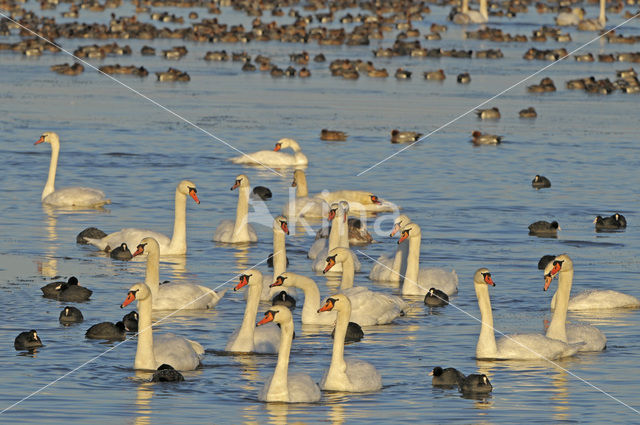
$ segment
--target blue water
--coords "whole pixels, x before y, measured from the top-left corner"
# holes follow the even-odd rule
[[[451,24],[440,42],[422,42],[423,46],[465,49],[502,48],[504,60],[461,59],[373,58],[371,50],[392,45],[394,33],[368,46],[326,46],[276,43],[200,44],[178,40],[115,40],[132,47],[133,56],[90,61],[97,66],[109,63],[144,65],[153,73],[172,66],[192,74],[190,83],[156,83],[154,75],[143,79],[121,75],[119,80],[242,151],[269,149],[283,136],[297,139],[311,162],[306,170],[311,192],[347,188],[369,190],[394,203],[423,228],[422,265],[455,268],[460,278],[459,293],[450,300],[456,305],[432,311],[414,297],[411,311],[393,324],[365,329],[365,340],[347,347],[346,354],[373,363],[383,376],[384,389],[370,394],[325,393],[319,403],[298,405],[260,403],[256,395],[275,366],[276,356],[227,356],[220,353],[244,312],[243,294],[227,293],[215,310],[175,314],[156,326],[200,342],[208,350],[201,369],[186,374],[181,384],[150,384],[149,375],[132,370],[136,339],[120,344],[86,340],[83,333],[94,323],[119,320],[124,313],[119,307],[131,285],[144,278],[144,262],[116,262],[91,248],[75,244],[76,233],[91,225],[109,232],[133,225],[170,234],[173,221],[173,195],[177,182],[187,177],[197,184],[201,205],[187,204],[188,255],[161,263],[161,279],[230,288],[236,281],[235,274],[264,260],[271,249],[270,219],[256,216],[259,243],[237,247],[211,242],[218,221],[235,216],[236,192],[228,191],[238,173],[248,174],[252,184],[270,187],[275,197],[263,205],[276,215],[288,196],[292,169],[267,170],[233,165],[227,160],[237,152],[90,68],[76,78],[51,73],[50,65],[71,61],[63,52],[34,58],[0,50],[1,197],[0,201],[0,281],[5,311],[0,327],[0,363],[3,367],[0,410],[34,394],[0,415],[1,423],[292,423],[516,423],[640,423],[637,370],[640,359],[640,314],[637,310],[569,315],[569,320],[595,324],[608,337],[607,350],[555,362],[481,362],[474,359],[479,313],[471,282],[475,269],[488,266],[497,284],[491,291],[496,328],[503,332],[542,332],[551,294],[542,291],[542,272],[535,267],[541,255],[568,252],[575,264],[574,292],[589,288],[612,289],[638,296],[639,251],[637,97],[617,92],[605,97],[564,89],[566,79],[591,76],[614,79],[616,70],[630,68],[628,63],[579,63],[569,58],[487,104],[501,108],[500,121],[480,121],[471,113],[359,177],[360,173],[404,147],[388,143],[391,129],[431,132],[549,63],[521,59],[528,47],[574,49],[595,35],[571,30],[573,43],[500,43],[463,39],[463,28]],[[324,53],[328,58],[368,59],[391,72],[400,66],[415,72],[411,81],[361,78],[353,82],[330,76],[327,63],[310,63],[311,79],[275,79],[264,73],[243,73],[238,62],[204,62],[205,51],[222,49],[267,55],[284,69],[292,52]],[[59,133],[62,145],[56,186],[85,185],[103,189],[114,202],[104,211],[65,212],[42,208],[40,197],[49,165],[49,146],[32,144],[47,130]],[[304,371],[319,381],[331,358],[330,328],[300,325],[296,309],[296,337],[292,347],[290,371]],[[64,303],[42,298],[39,288],[54,279],[73,275],[94,292],[90,302],[79,304],[85,323],[63,328],[56,319]],[[436,365],[453,366],[466,373],[487,373],[495,389],[487,398],[467,399],[455,390],[433,389],[427,373]],[[291,271],[313,276],[305,253],[315,238],[299,229],[286,240]],[[525,34],[552,21],[552,14],[540,15],[532,10],[513,19],[495,18],[495,25],[512,34]],[[593,217],[622,212],[630,225],[623,233],[594,233]],[[31,355],[14,350],[12,343],[18,332],[36,328],[45,345]],[[527,225],[540,219],[559,220],[562,230],[556,240],[527,236]],[[364,253],[375,258],[396,248],[388,220]],[[145,43],[160,49],[186,44],[189,54],[178,62],[138,54]],[[468,140],[475,129],[505,136],[503,145],[474,148]],[[524,88],[549,75],[559,88],[555,94],[531,95]],[[399,290],[367,280],[372,262],[362,255],[363,272],[356,275],[356,283],[396,294]],[[444,23],[448,8],[431,6],[432,14],[413,24],[425,35],[431,22]],[[633,46],[595,42],[583,50],[595,54],[635,50]],[[344,130],[350,135],[346,143],[320,141],[321,128]],[[423,81],[422,71],[444,68],[448,78],[442,83]],[[223,6],[223,21],[248,25],[251,19]],[[547,175],[553,187],[536,192],[529,184],[535,174]],[[101,14],[81,10],[81,21],[107,22],[110,9]],[[531,105],[539,111],[537,120],[520,120],[516,112]],[[64,49],[107,41],[59,39]],[[470,71],[471,85],[457,85],[455,75]],[[625,35],[640,35],[636,22],[617,31]],[[324,296],[330,293],[323,276],[315,276]],[[37,14],[58,17],[65,5]],[[608,27],[621,23],[622,15],[610,15]],[[17,29],[3,41],[18,42]],[[165,9],[186,17],[188,9]],[[116,13],[132,15],[131,4]]]

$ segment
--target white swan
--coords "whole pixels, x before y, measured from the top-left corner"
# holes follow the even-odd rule
[[[121,246],[122,243],[126,243],[130,247],[136,247],[144,237],[152,237],[159,243],[161,255],[177,255],[186,254],[187,249],[186,232],[186,202],[187,196],[191,196],[198,205],[200,202],[197,195],[197,190],[195,184],[188,180],[183,180],[177,186],[175,193],[175,205],[173,234],[171,240],[164,234],[149,230],[134,228],[125,228],[98,239],[88,238],[84,238],[88,243],[97,247],[101,250],[109,251],[114,248]]]
[[[431,287],[438,289],[450,296],[458,291],[458,277],[455,270],[448,271],[442,268],[429,267],[420,269],[421,230],[420,226],[412,222],[403,226],[401,236],[398,242],[398,245],[409,238],[409,247],[405,277],[403,282],[402,291],[402,295],[416,295],[425,296]]]
[[[262,287],[262,274],[258,271],[254,269],[245,271],[240,277],[240,281],[234,288],[235,292],[248,284],[248,293],[244,315],[241,327],[235,331],[230,337],[226,346],[225,351],[234,352],[239,352],[272,353],[276,353],[280,342],[280,329],[274,324],[267,325],[256,328],[255,323]]]
[[[309,218],[319,218],[324,217],[328,214],[329,208],[329,204],[321,198],[308,196],[308,192],[306,178],[304,171],[301,169],[296,169],[294,172],[294,178],[291,186],[296,188],[296,197],[292,200],[288,201],[283,208],[282,213],[290,217],[297,217],[301,216]]]
[[[565,11],[559,12],[555,19],[556,25],[561,26],[575,26],[579,24],[579,22],[583,19],[584,15],[584,10],[578,7],[574,7],[569,11]]]
[[[333,325],[336,319],[336,314],[319,314],[317,310],[321,303],[320,291],[315,281],[305,276],[290,272],[285,272],[278,276],[271,285],[271,287],[285,287],[289,288],[293,287],[301,289],[304,293],[304,302],[301,314],[301,320],[303,324]]]
[[[580,346],[579,351],[601,351],[605,349],[607,340],[604,334],[593,326],[586,324],[575,324],[567,325],[566,322],[567,311],[573,278],[573,265],[572,261],[568,255],[563,254],[558,256],[546,266],[544,272],[545,280],[544,291],[548,289],[554,277],[558,276],[558,288],[556,292],[556,308],[553,314],[552,319],[546,334],[547,337],[555,339],[572,344],[577,343],[584,343]]]
[[[401,281],[401,277],[405,275],[409,246],[409,244],[399,244],[393,256],[381,255],[374,264],[369,275],[369,279],[374,281],[393,282],[398,283]],[[394,226],[389,236],[392,237],[407,224],[410,223],[409,217],[403,214],[399,214],[394,220]]]
[[[349,204],[345,201],[340,201],[337,205],[337,209],[333,207],[337,204],[333,204],[330,213],[329,218],[332,222],[331,231],[328,239],[324,238],[316,240],[309,251],[309,256],[316,254],[312,266],[312,270],[316,272],[320,272],[324,270],[326,265],[326,258],[330,250],[339,247],[349,249],[348,229],[347,216],[349,209]],[[355,270],[360,272],[361,264],[357,257],[352,251],[351,253]],[[342,269],[342,264],[337,264],[333,271],[340,272]]]
[[[342,216],[342,211],[338,214],[340,207],[339,203],[332,203],[328,211],[327,216],[328,221],[332,223],[328,238],[321,238],[314,241],[307,254],[308,258],[315,260],[321,253],[326,256],[328,246],[337,247],[340,239],[340,232],[341,228],[339,224],[340,218],[345,219],[345,216]],[[335,226],[332,224],[336,223]]]
[[[231,220],[222,220],[218,226],[214,233],[213,240],[219,242],[234,243],[257,242],[258,238],[256,233],[252,225],[248,223],[248,211],[250,192],[250,182],[246,175],[241,174],[236,177],[235,183],[231,188],[231,190],[238,188],[238,200],[237,204],[236,217],[235,221]]]
[[[591,19],[581,20],[578,24],[578,30],[587,31],[599,31],[604,29],[606,24],[606,0],[600,0],[599,5],[599,15],[597,19]]]
[[[286,271],[287,261],[285,236],[289,234],[288,225],[288,219],[284,216],[278,216],[274,219],[272,228],[273,230],[273,275],[265,276],[262,280],[262,290],[260,296],[260,300],[265,301],[271,301],[274,296],[280,291],[269,287],[274,282],[277,277]],[[289,294],[291,295],[295,295],[295,289]]]
[[[159,283],[159,263],[160,249],[158,243],[154,238],[146,237],[137,245],[137,249],[133,255],[134,257],[142,254],[146,252],[147,256],[145,282],[153,294],[153,309],[158,310],[191,310],[212,309],[220,300],[226,291],[225,289],[218,294],[208,287],[187,283],[168,283],[161,285]]]
[[[272,321],[279,324],[281,328],[281,338],[278,353],[278,358],[275,370],[273,374],[267,381],[257,396],[261,401],[274,402],[286,402],[290,403],[303,402],[314,402],[320,400],[321,396],[320,388],[315,383],[309,375],[300,373],[291,375],[288,374],[288,366],[294,330],[294,326],[291,313],[286,306],[276,305],[266,312],[264,318],[256,325],[260,326]]]
[[[509,359],[518,360],[543,359],[551,360],[572,355],[577,352],[578,347],[555,339],[548,338],[541,334],[516,334],[502,337],[496,342],[494,331],[491,304],[488,290],[488,286],[495,286],[488,268],[479,268],[474,275],[474,285],[482,320],[481,329],[476,348],[476,359]]]
[[[130,288],[126,299],[121,305],[121,309],[138,299],[138,335],[137,348],[134,363],[134,369],[156,370],[161,364],[167,364],[178,370],[194,370],[200,365],[200,361],[204,354],[204,349],[199,343],[171,334],[166,334],[154,336],[152,330],[152,292],[145,283],[137,283]]]
[[[282,138],[276,143],[273,151],[265,150],[255,152],[231,158],[231,162],[238,164],[274,166],[306,166],[308,163],[308,159],[301,151],[300,145],[294,140],[289,138]],[[294,151],[293,155],[279,151],[286,148],[290,148]]]
[[[375,391],[382,388],[382,379],[379,373],[373,365],[362,360],[344,358],[344,341],[351,313],[351,302],[345,294],[337,294],[327,299],[325,305],[318,310],[318,312],[337,312],[337,317],[331,362],[320,383],[320,387],[324,390],[335,391],[358,392]]]
[[[104,196],[104,192],[96,189],[84,187],[72,187],[55,190],[55,181],[60,145],[59,136],[54,132],[44,132],[35,144],[48,143],[51,145],[51,157],[48,178],[43,190],[41,198],[42,203],[48,205],[56,207],[99,207],[112,202]]]
[[[457,13],[453,16],[452,21],[457,24],[467,24],[474,23],[479,24],[488,22],[488,4],[487,0],[480,0],[479,10],[473,10],[469,9],[469,0],[462,0],[462,6],[461,11]]]
[[[407,303],[397,296],[389,295],[378,292],[371,291],[365,287],[354,287],[354,275],[353,258],[349,249],[342,248],[335,248],[329,252],[326,262],[325,273],[337,264],[342,263],[342,279],[340,288],[341,292],[348,296],[351,302],[351,320],[362,326],[378,325],[383,324],[390,323],[398,317],[404,315],[404,311],[407,307]]]

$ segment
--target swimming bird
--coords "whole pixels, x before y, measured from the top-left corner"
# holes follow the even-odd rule
[[[109,254],[111,258],[126,261],[130,260],[132,258],[132,254],[127,245],[124,241],[122,244],[114,249],[113,248]]]
[[[248,221],[249,199],[250,184],[249,179],[245,174],[241,174],[236,177],[234,184],[230,190],[238,189],[238,200],[236,210],[236,221],[227,219],[220,221],[213,235],[213,240],[218,242],[233,243],[257,242],[258,238],[253,226]]]
[[[598,215],[594,220],[595,228],[596,231],[608,231],[625,229],[627,225],[626,219],[623,215],[619,213],[615,213],[609,217],[604,218]]]
[[[551,183],[549,179],[545,177],[540,175],[536,175],[532,181],[532,187],[537,188],[535,189],[547,188],[551,187]]]
[[[529,235],[532,235],[544,237],[557,237],[557,232],[561,229],[557,221],[549,222],[542,220],[533,223],[528,226],[529,231]]]
[[[528,107],[530,108],[523,109],[519,111],[519,117],[522,118],[535,118],[537,117],[537,113],[535,109],[532,107]]]
[[[494,108],[486,109],[480,109],[476,110],[476,114],[479,118],[484,120],[487,119],[498,119],[501,117],[499,109],[496,107],[492,107]]]
[[[35,329],[29,331],[22,332],[14,339],[14,348],[17,350],[28,350],[39,347],[43,346],[43,344]]]
[[[238,156],[230,159],[230,161],[236,164],[255,165],[263,165],[271,167],[276,166],[305,166],[309,163],[307,157],[303,154],[299,144],[295,140],[288,138],[281,138],[275,145],[273,151],[264,150]],[[294,155],[286,153],[280,151],[288,148],[292,148]]]
[[[488,378],[485,374],[469,374],[459,385],[459,390],[463,393],[470,393],[475,394],[488,393],[492,391],[493,387]]]
[[[465,379],[465,375],[461,372],[454,368],[443,368],[439,366],[433,369],[429,374],[432,378],[432,385],[442,387],[449,387],[458,386]]]
[[[330,141],[346,141],[347,139],[347,135],[345,132],[341,131],[334,130],[322,129],[320,138],[321,140]]]
[[[131,332],[137,332],[138,330],[138,313],[134,310],[124,315],[122,321],[124,325],[126,331]]]
[[[102,322],[92,326],[86,331],[85,336],[87,338],[94,339],[117,340],[121,340],[125,339],[125,328],[122,320],[115,323],[109,322]]]
[[[59,318],[59,322],[65,325],[73,323],[82,322],[84,319],[82,314],[80,310],[75,307],[67,306],[60,313]]]
[[[176,370],[170,365],[166,364],[161,364],[151,378],[151,382],[181,382],[185,380],[182,374]]]
[[[262,200],[267,200],[272,198],[272,192],[267,187],[261,186],[257,186],[253,189],[252,193],[254,196]]]
[[[449,304],[449,299],[448,295],[444,292],[435,288],[430,288],[425,296],[424,301],[425,305],[432,307],[438,307],[445,306]]]
[[[422,135],[421,133],[410,131],[401,131],[397,129],[393,129],[391,132],[391,143],[410,143],[418,141]]]
[[[484,134],[477,130],[472,132],[472,138],[471,140],[474,145],[496,145],[502,143],[503,136],[499,136],[490,134]]]

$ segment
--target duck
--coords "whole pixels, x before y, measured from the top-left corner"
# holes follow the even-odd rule
[[[272,166],[304,166],[308,165],[308,158],[302,153],[301,148],[297,141],[290,138],[282,138],[276,143],[273,151],[264,150],[231,158],[230,161],[236,164]],[[288,148],[293,149],[294,155],[281,152],[280,151]]]
[[[330,141],[346,141],[347,139],[347,133],[340,131],[334,130],[322,129],[320,138],[321,140]]]
[[[532,187],[538,189],[551,187],[551,183],[549,179],[545,177],[540,175],[536,175],[532,181]]]
[[[248,177],[243,174],[236,176],[235,182],[230,191],[238,188],[238,199],[236,211],[236,217],[235,221],[231,220],[222,220],[218,225],[213,236],[213,240],[217,242],[232,243],[237,243],[258,242],[258,237],[253,227],[248,221],[249,196],[250,192],[250,182]]]
[[[131,260],[132,256],[131,252],[125,242],[122,243],[122,244],[114,249],[113,248],[109,254],[111,258],[126,261]]]
[[[601,351],[605,349],[607,340],[605,335],[595,327],[587,324],[566,324],[566,320],[573,278],[573,264],[571,258],[566,254],[561,254],[548,263],[544,270],[544,277],[545,283],[543,288],[545,292],[548,290],[554,278],[558,276],[558,288],[554,296],[555,299],[553,316],[546,333],[546,337],[555,339],[572,344],[581,344],[578,351]]]
[[[138,330],[138,313],[134,310],[124,315],[122,321],[126,331],[131,332],[137,332]]]
[[[473,10],[469,9],[469,0],[462,0],[462,4],[461,8],[457,13],[455,12],[450,16],[450,20],[457,24],[463,25],[470,24],[479,24],[488,22],[488,4],[487,0],[480,0],[479,10]]]
[[[409,246],[408,244],[399,244],[393,255],[381,255],[374,263],[369,275],[369,280],[388,282],[399,283],[406,270],[406,264]],[[389,237],[392,237],[405,225],[412,221],[404,214],[400,214],[394,218],[394,225]]]
[[[503,137],[495,135],[482,133],[476,130],[472,132],[472,137],[471,141],[475,146],[482,145],[496,145],[502,142]]]
[[[529,108],[523,109],[519,111],[519,117],[522,118],[535,118],[537,117],[537,113],[535,109],[536,108],[530,107]]]
[[[339,247],[331,250],[326,258],[326,266],[322,273],[327,273],[337,264],[342,264],[342,278],[340,288],[341,292],[349,297],[352,309],[351,314],[351,319],[362,326],[368,326],[385,324],[390,323],[400,316],[404,315],[408,306],[406,302],[399,297],[378,292],[372,291],[365,287],[354,287],[354,269],[353,258],[349,249]]]
[[[295,198],[287,202],[283,208],[282,214],[291,217],[299,217],[316,218],[325,217],[329,211],[329,204],[323,199],[316,197],[309,197],[306,176],[303,169],[295,169],[293,179],[291,186],[296,188]]]
[[[159,284],[159,266],[160,250],[158,242],[154,238],[148,237],[141,240],[136,249],[133,255],[135,257],[147,252],[145,280],[145,283],[154,296],[150,303],[155,310],[201,310],[214,308],[227,291],[223,290],[218,293],[211,289],[204,286],[187,283],[171,283]]]
[[[432,385],[436,387],[449,387],[458,386],[465,379],[465,375],[457,369],[453,368],[444,368],[437,366],[428,374],[432,377]]]
[[[480,394],[485,394],[491,392],[493,388],[488,378],[485,374],[470,374],[461,381],[459,385],[459,391],[463,393]]]
[[[152,329],[152,290],[144,283],[136,283],[130,288],[125,300],[121,305],[122,309],[134,301],[138,300],[139,328],[136,353],[134,361],[134,368],[138,370],[156,370],[163,364],[167,364],[180,371],[193,370],[200,366],[204,353],[203,347],[199,343],[172,334],[154,335]]]
[[[74,323],[83,322],[84,318],[80,310],[75,307],[71,306],[66,306],[60,313],[59,318],[59,322],[64,325],[68,325]]]
[[[400,244],[407,240],[409,245],[407,259],[406,271],[402,286],[402,295],[416,295],[424,297],[428,292],[430,288],[438,289],[450,296],[458,291],[458,276],[454,269],[450,271],[447,269],[431,267],[421,268],[420,263],[421,230],[420,226],[412,222],[405,224],[401,231],[401,236],[397,243]]]
[[[444,71],[441,69],[439,69],[435,71],[428,71],[424,72],[424,78],[427,80],[432,80],[441,81],[445,79],[446,77]]]
[[[449,299],[448,295],[444,292],[435,288],[430,288],[425,296],[424,300],[424,304],[431,307],[440,307],[445,306],[449,304]]]
[[[274,306],[265,313],[264,318],[258,322],[257,327],[273,321],[280,325],[281,336],[276,367],[272,376],[268,379],[258,395],[259,400],[267,402],[306,403],[319,401],[321,397],[321,390],[309,375],[300,373],[290,375],[288,371],[290,353],[294,331],[294,326],[291,313],[286,306]]]
[[[14,348],[17,350],[30,350],[38,347],[42,347],[43,343],[38,335],[36,330],[31,330],[29,331],[22,332],[14,339]]]
[[[248,290],[245,310],[243,320],[241,326],[233,332],[228,341],[225,348],[226,352],[259,353],[277,353],[281,336],[280,329],[274,324],[262,327],[256,328],[255,323],[257,313],[263,284],[263,275],[257,270],[253,269],[244,271],[240,278],[239,282],[234,288],[235,292],[248,285]]]
[[[412,72],[404,69],[402,68],[398,68],[395,73],[394,76],[395,74],[396,79],[402,80],[411,78]]]
[[[486,119],[498,119],[501,117],[499,109],[496,107],[491,107],[493,108],[485,109],[479,109],[475,111],[478,118],[485,120]]]
[[[599,215],[594,219],[595,229],[597,231],[608,231],[625,229],[627,225],[626,218],[622,214],[618,213],[614,213],[613,215],[604,218]]]
[[[557,233],[561,228],[557,221],[548,222],[543,220],[532,223],[528,227],[529,231],[529,235],[533,235],[541,237],[557,237]]]
[[[320,382],[320,389],[327,391],[360,392],[379,391],[382,387],[382,378],[380,374],[372,364],[362,360],[352,358],[344,359],[344,342],[351,313],[351,302],[345,294],[339,293],[328,298],[322,307],[317,310],[319,313],[324,312],[335,311],[337,315],[332,355],[330,366],[325,372]]]
[[[122,320],[115,323],[109,322],[102,322],[94,325],[89,328],[85,333],[85,337],[91,339],[118,340],[124,340],[126,336],[126,331]]]
[[[469,73],[467,72],[459,74],[458,74],[457,78],[457,82],[460,84],[468,84],[471,82],[471,78]]]
[[[393,129],[391,132],[391,143],[412,143],[418,141],[422,137],[421,133],[409,131],[401,131],[397,129]]]
[[[85,187],[72,187],[55,190],[55,183],[58,159],[60,147],[60,141],[58,133],[48,131],[43,133],[40,137],[34,144],[49,143],[51,146],[51,158],[48,177],[41,196],[41,200],[43,204],[55,207],[94,208],[98,208],[111,203],[110,199],[106,198],[105,193],[101,190]]]
[[[173,234],[171,238],[161,233],[149,230],[136,228],[125,228],[101,238],[92,238],[85,236],[85,241],[103,251],[108,252],[124,243],[132,247],[137,247],[141,240],[147,237],[150,237],[156,240],[160,248],[161,255],[181,255],[186,254],[187,250],[186,231],[186,205],[188,196],[192,198],[196,204],[200,203],[197,193],[196,184],[189,180],[182,180],[177,186],[175,192],[175,199],[174,222]]]
[[[161,364],[154,373],[151,379],[151,382],[180,382],[184,381],[184,376],[170,365],[166,364]]]

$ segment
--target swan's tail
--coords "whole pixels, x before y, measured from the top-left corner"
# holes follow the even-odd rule
[[[205,352],[204,348],[203,347],[200,343],[185,338],[187,342],[191,345],[194,350],[199,357],[202,358]]]
[[[203,286],[199,286],[203,289],[207,291],[207,293],[211,294],[211,301],[207,306],[207,308],[212,308],[216,306],[217,304],[225,294],[227,292],[228,288],[223,289],[217,292],[217,293],[213,290],[209,288]]]

